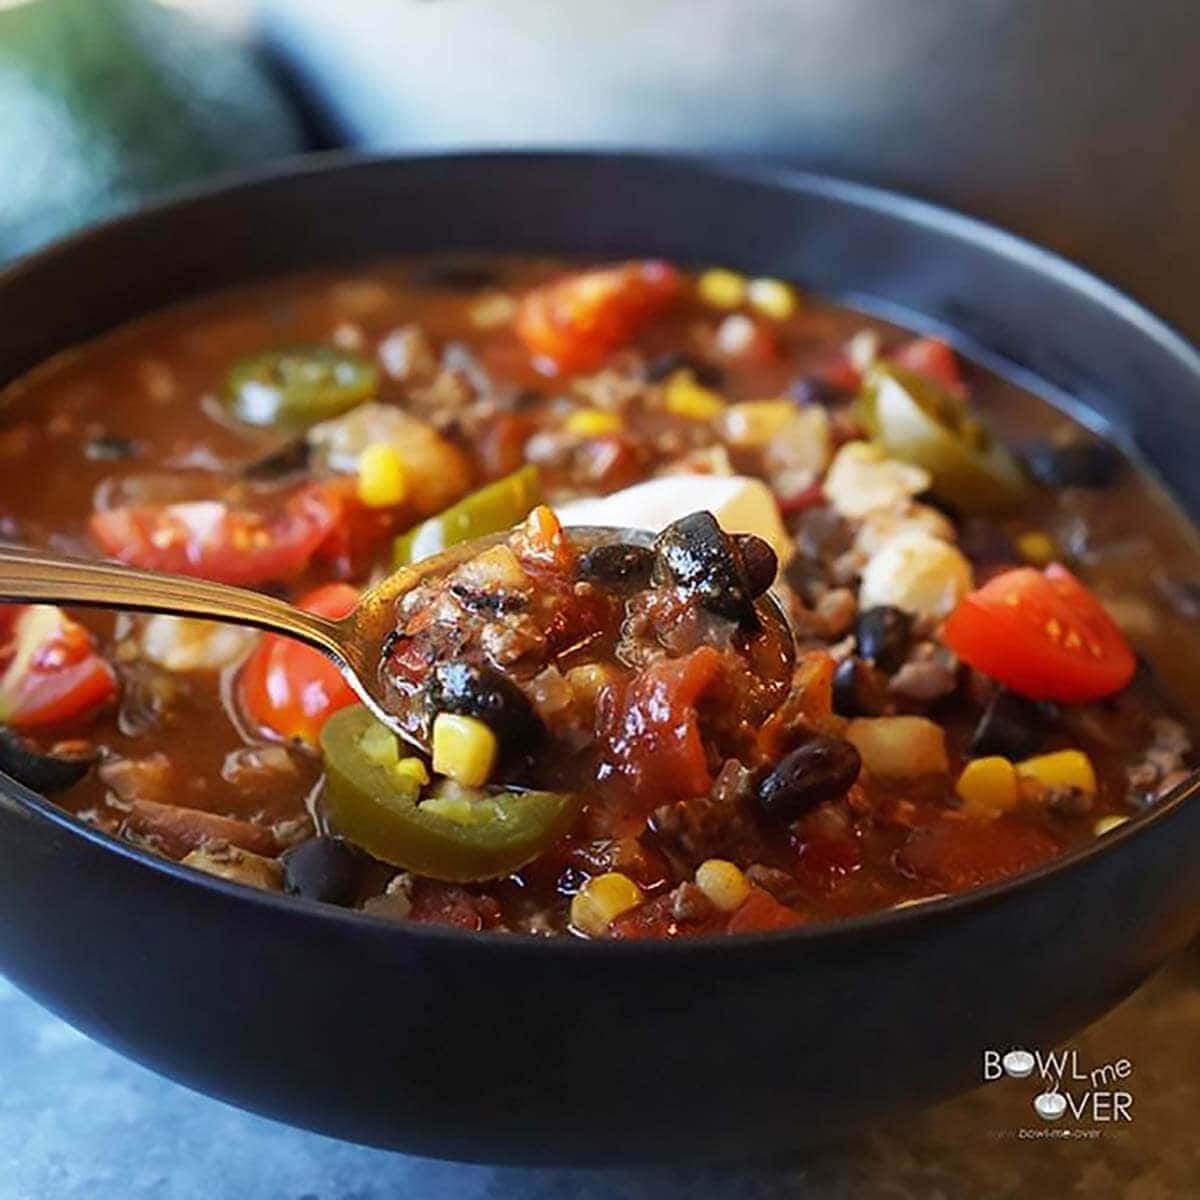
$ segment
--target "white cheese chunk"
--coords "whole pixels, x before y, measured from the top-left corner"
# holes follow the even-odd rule
[[[826,476],[823,487],[826,496],[841,515],[853,519],[861,518],[876,510],[905,505],[913,497],[928,489],[931,482],[930,474],[921,467],[889,458],[878,446],[861,441],[851,441],[842,446],[837,453]]]
[[[259,636],[252,630],[197,619],[155,615],[146,620],[141,629],[140,641],[142,656],[173,672],[216,671],[246,655]]]
[[[861,610],[887,604],[917,615],[939,619],[949,615],[960,598],[972,588],[972,571],[969,563],[956,547],[925,531],[914,529],[894,535],[870,559],[862,572],[859,599]]]
[[[605,497],[582,499],[556,506],[557,515],[564,525],[603,525],[659,531],[673,522],[695,511],[708,510],[727,532],[755,534],[770,543],[782,564],[791,558],[794,547],[782,521],[774,495],[761,480],[741,476],[677,475],[649,480]]]

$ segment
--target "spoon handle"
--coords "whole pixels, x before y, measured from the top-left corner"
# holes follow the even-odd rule
[[[346,656],[333,621],[303,611],[279,599],[250,590],[196,578],[149,572],[115,563],[89,560],[40,550],[0,545],[0,602],[27,602],[97,607],[201,618],[254,627],[298,639],[344,661]]]

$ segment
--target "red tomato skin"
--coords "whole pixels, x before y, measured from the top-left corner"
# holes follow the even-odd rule
[[[781,903],[767,892],[759,888],[753,888],[747,898],[730,916],[726,926],[726,933],[739,934],[765,932],[794,927],[805,922],[801,914]]]
[[[1004,817],[991,821],[943,818],[916,828],[897,852],[896,862],[901,871],[947,892],[957,892],[1000,880],[1030,869],[1056,856],[1062,848],[1050,834],[1023,822]]]
[[[203,535],[186,519],[198,511],[198,505],[188,504],[113,509],[94,513],[89,522],[90,535],[107,555],[133,566],[245,586],[252,586],[292,576],[304,569],[335,526],[339,511],[321,484],[304,485],[269,519],[227,508]]]
[[[1122,690],[1135,675],[1136,658],[1121,632],[1096,599],[1066,568],[1054,563],[1041,572],[1029,566],[1004,572],[963,598],[943,625],[942,639],[963,660],[976,669],[1031,699],[1078,703],[1100,699]]]
[[[109,663],[97,652],[93,635],[85,628],[57,609],[59,619],[58,631],[35,650],[28,668],[19,679],[7,681],[0,702],[6,723],[21,732],[63,724],[78,719],[111,699],[117,691],[116,675]],[[21,618],[35,606],[28,605],[3,605],[0,625],[6,633],[19,637]]]
[[[697,919],[682,921],[674,916],[674,895],[667,893],[652,898],[613,919],[608,928],[609,937],[624,940],[639,940],[708,935],[722,932],[724,916],[716,910]]]
[[[415,882],[409,919],[414,922],[443,925],[476,931],[495,927],[500,924],[502,915],[498,904],[491,896],[476,895],[457,885],[426,879],[419,879]]]
[[[907,342],[890,355],[891,361],[932,381],[951,394],[961,398],[966,395],[966,389],[955,352],[944,340],[933,337],[920,337]]]
[[[718,675],[721,655],[711,646],[703,646],[681,658],[661,660],[644,669],[623,689],[605,688],[598,699],[598,724],[607,745],[605,767],[622,776],[636,797],[652,799],[656,804],[707,794],[712,783],[699,728],[695,703]]]
[[[539,365],[551,372],[574,372],[591,370],[599,366],[608,353],[630,340],[641,327],[669,304],[681,291],[681,278],[673,266],[657,259],[571,274],[551,281],[527,293],[515,317],[515,332]]]
[[[238,693],[242,711],[259,732],[269,737],[316,744],[324,723],[334,712],[358,700],[334,664],[317,650],[282,636],[269,634],[264,636],[238,675]],[[312,591],[298,603],[302,609],[335,619],[347,615],[358,601],[357,590],[343,583],[330,583]]]

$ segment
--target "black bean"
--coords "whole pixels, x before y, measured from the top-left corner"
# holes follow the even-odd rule
[[[735,541],[744,563],[752,596],[758,597],[768,590],[775,581],[778,570],[778,560],[775,551],[764,539],[751,534],[736,534]]]
[[[657,583],[673,583],[696,598],[703,607],[720,616],[751,626],[757,626],[752,590],[744,562],[734,539],[723,531],[710,512],[695,512],[666,527],[655,539],[656,559],[654,577]]]
[[[343,906],[353,904],[361,887],[364,873],[371,860],[361,849],[339,838],[319,835],[284,851],[280,858],[284,873],[284,890],[289,894]]]
[[[0,726],[0,769],[27,787],[48,796],[64,790],[83,778],[97,760],[98,753],[86,744],[79,753],[44,752],[32,742],[7,726]]]
[[[724,379],[724,372],[718,367],[694,356],[683,353],[674,352],[661,355],[651,360],[646,367],[646,377],[649,382],[662,382],[677,371],[684,370],[691,371],[697,383],[707,387],[719,387]]]
[[[859,656],[871,661],[882,670],[890,673],[899,669],[908,654],[911,638],[912,619],[910,614],[891,606],[878,606],[859,613],[856,619],[854,629]]]
[[[971,757],[998,755],[1013,760],[1020,760],[1037,752],[1042,746],[1047,728],[1054,721],[1054,713],[1051,707],[1037,703],[1009,690],[1001,689],[995,693],[987,705],[973,734],[968,751]]]
[[[860,658],[852,656],[843,660],[836,669],[833,681],[833,703],[835,712],[844,717],[873,716],[883,715],[893,707],[887,688],[886,680],[874,666]]]
[[[1115,448],[1101,439],[1081,434],[1064,441],[1049,440],[1036,443],[1026,448],[1024,457],[1030,473],[1040,482],[1049,487],[1063,487],[1102,488],[1111,483],[1121,465],[1121,457]]]
[[[767,815],[791,819],[822,803],[842,796],[855,783],[861,768],[860,754],[852,744],[839,738],[817,735],[782,758],[758,785],[758,802]]]
[[[610,543],[592,547],[581,556],[579,563],[579,575],[585,580],[609,582],[626,581],[633,583],[649,582],[655,562],[655,553],[647,547],[626,543]]]
[[[115,434],[105,434],[89,439],[84,448],[85,457],[92,461],[116,461],[134,457],[138,450],[138,443],[135,439]]]
[[[446,712],[474,717],[487,724],[509,750],[517,743],[538,735],[543,727],[524,692],[510,679],[494,668],[455,661],[437,664],[425,686],[428,706],[432,713]]]

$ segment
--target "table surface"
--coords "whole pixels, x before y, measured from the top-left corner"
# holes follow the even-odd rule
[[[383,1200],[409,1196],[423,1200],[594,1200],[613,1196],[626,1200],[817,1200],[953,1200],[958,1197],[1086,1196],[1088,1200],[1160,1200],[1200,1196],[1200,1143],[1194,1131],[1200,1108],[1200,946],[1198,942],[1074,1043],[1083,1069],[1124,1058],[1132,1064],[1125,1084],[1133,1097],[1130,1123],[1079,1125],[1101,1135],[1089,1140],[1035,1140],[1019,1136],[1022,1128],[1048,1129],[1030,1110],[1031,1080],[1003,1079],[926,1113],[904,1118],[824,1149],[787,1168],[623,1170],[605,1172],[460,1166],[352,1146],[244,1113],[170,1083],[83,1037],[0,979],[0,1200]]]

